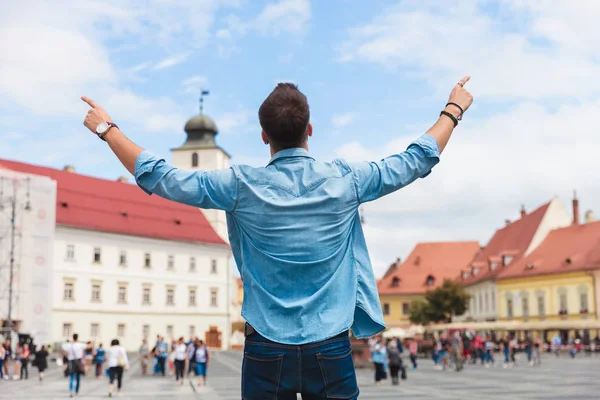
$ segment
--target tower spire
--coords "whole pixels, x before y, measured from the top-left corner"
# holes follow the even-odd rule
[[[206,96],[210,94],[210,92],[209,91],[204,89],[205,88],[201,88],[201,92],[199,101],[200,105],[199,109],[200,111],[200,115],[203,115],[203,110],[204,96]]]

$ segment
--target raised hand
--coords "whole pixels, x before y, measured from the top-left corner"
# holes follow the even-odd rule
[[[103,108],[97,104],[91,99],[85,96],[80,98],[92,108],[88,112],[84,120],[84,124],[92,133],[96,133],[96,129],[99,124],[103,122],[113,122],[111,118],[107,112]]]
[[[471,76],[466,76],[460,80],[451,91],[448,102],[457,104],[461,107],[463,112],[466,112],[473,102],[473,96],[463,87],[469,80]],[[456,106],[455,109],[451,112],[457,116],[456,112],[460,113],[460,109],[459,111]]]

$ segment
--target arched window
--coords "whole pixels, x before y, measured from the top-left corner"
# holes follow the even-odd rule
[[[198,154],[194,152],[192,155],[192,167],[197,167],[198,165]]]

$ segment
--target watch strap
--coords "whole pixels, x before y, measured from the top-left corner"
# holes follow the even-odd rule
[[[110,130],[113,127],[119,128],[118,127],[115,123],[111,122],[107,122],[108,126],[108,128],[102,133],[101,134],[97,134],[98,137],[104,141],[106,141],[106,139],[104,137]]]

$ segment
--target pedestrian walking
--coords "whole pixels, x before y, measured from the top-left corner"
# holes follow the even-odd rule
[[[65,344],[63,348],[63,351],[68,360],[68,364],[67,368],[69,376],[69,393],[71,398],[79,393],[81,381],[81,375],[85,373],[85,369],[83,363],[83,359],[86,346],[85,344],[78,341],[78,334],[73,334],[73,341]]]
[[[196,366],[197,385],[200,386],[206,385],[207,377],[207,371],[210,359],[209,347],[205,345],[204,341],[198,339],[196,343],[196,348],[194,354],[194,358]]]
[[[157,360],[158,374],[159,372],[162,376],[166,376],[166,362],[169,355],[169,346],[162,336],[158,341],[156,348]]]
[[[85,375],[87,376],[90,373],[94,359],[94,346],[92,342],[88,341],[85,348],[84,355],[85,355],[84,360]]]
[[[141,367],[141,372],[142,376],[146,376],[147,375],[148,367],[150,359],[150,352],[148,344],[146,339],[144,339],[139,349],[139,356]]]
[[[13,380],[18,380],[22,371],[21,370],[21,361],[23,349],[23,347],[21,343],[17,343],[16,347],[15,348],[13,364]]]
[[[10,339],[6,339],[3,346],[4,348],[5,354],[3,368],[4,366],[4,371],[3,376],[5,380],[11,379],[10,378],[10,364],[13,357],[12,347],[11,346],[11,341]]]
[[[184,384],[185,364],[188,357],[187,354],[187,346],[184,341],[184,337],[180,337],[175,347],[174,354],[174,358],[176,377],[176,382],[182,385]]]
[[[418,346],[418,342],[414,338],[410,340],[409,347],[409,354],[412,365],[412,369],[415,370],[417,369],[417,360]]]
[[[48,364],[47,359],[49,355],[49,353],[47,350],[45,345],[42,345],[40,350],[35,353],[34,365],[37,367],[39,374],[39,382],[43,381],[44,375],[44,371],[48,368]]]
[[[120,344],[118,339],[113,339],[111,342],[111,347],[107,349],[106,355],[107,363],[109,370],[109,397],[113,397],[114,381],[117,380],[117,394],[119,396],[122,388],[123,372],[129,369],[129,363],[126,351]]]
[[[377,337],[376,341],[371,348],[371,355],[375,370],[374,380],[376,385],[383,383],[382,381],[386,379],[386,375],[385,364],[387,361],[387,352],[382,340],[381,337]]]
[[[242,365],[242,398],[294,397],[300,391],[304,397],[357,399],[359,393],[349,339],[349,330],[359,339],[372,336],[386,329],[376,283],[360,221],[359,205],[392,193],[429,174],[437,163],[455,128],[472,102],[472,97],[463,87],[469,79],[467,75],[453,87],[447,104],[437,116],[434,125],[407,148],[377,162],[350,163],[339,159],[329,162],[318,161],[308,151],[308,142],[313,133],[307,97],[292,83],[280,83],[263,102],[258,113],[263,143],[269,146],[271,159],[266,167],[234,166],[228,169],[215,171],[186,171],[175,168],[135,144],[126,137],[104,109],[87,97],[81,97],[90,107],[83,124],[107,144],[145,192],[200,208],[225,210],[228,222],[231,247],[246,290],[242,313],[246,319],[244,357]],[[280,353],[280,368],[287,372],[275,382],[273,368],[264,368],[265,360],[272,359],[274,348]],[[330,377],[325,383],[322,376]]]
[[[1,344],[0,345],[0,379],[4,379],[4,365],[6,358],[7,353],[3,343]]]
[[[94,358],[93,360],[95,364],[95,377],[98,381],[103,374],[103,369],[105,358],[105,350],[103,347],[103,343],[100,343],[98,347],[94,352]]]
[[[393,340],[389,342],[387,350],[388,362],[389,367],[390,371],[391,381],[392,385],[399,385],[399,372],[402,367],[402,362],[401,357],[396,341]]]

